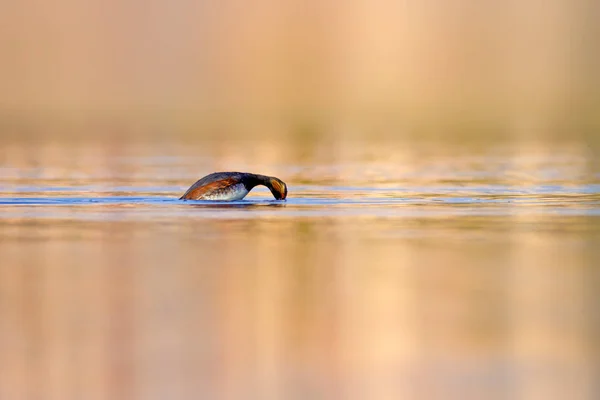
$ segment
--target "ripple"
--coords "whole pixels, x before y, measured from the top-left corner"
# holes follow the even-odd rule
[[[584,185],[541,185],[525,187],[513,187],[497,185],[479,186],[453,186],[373,187],[322,185],[308,185],[290,186],[290,196],[286,202],[273,200],[269,194],[259,191],[240,201],[230,202],[208,201],[184,201],[178,200],[180,190],[171,188],[154,189],[149,192],[145,187],[112,187],[99,192],[62,191],[62,187],[43,187],[11,188],[10,192],[0,193],[0,218],[26,217],[39,218],[64,218],[66,214],[72,219],[140,219],[189,217],[191,213],[207,218],[259,218],[280,216],[301,218],[353,216],[385,218],[400,218],[408,216],[473,216],[530,214],[591,216],[600,214],[600,184]]]

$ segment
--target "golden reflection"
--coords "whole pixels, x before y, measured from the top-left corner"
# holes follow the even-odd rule
[[[543,229],[553,217],[538,219],[542,230],[534,231],[516,222],[504,233],[478,238],[468,233],[502,221],[495,219],[454,221],[384,220],[306,219],[181,221],[176,228],[153,223],[61,223],[16,224],[0,236],[3,261],[0,271],[0,303],[5,305],[0,343],[3,355],[0,389],[3,396],[63,398],[90,391],[93,398],[127,398],[172,393],[184,398],[199,392],[206,396],[275,398],[306,394],[331,398],[464,397],[476,398],[494,392],[492,399],[516,392],[529,399],[550,391],[585,394],[593,391],[592,355],[597,343],[589,316],[590,286],[585,283],[593,266],[589,262],[596,249],[583,246],[599,231],[574,232]],[[410,223],[413,237],[395,237],[381,233],[406,230]]]

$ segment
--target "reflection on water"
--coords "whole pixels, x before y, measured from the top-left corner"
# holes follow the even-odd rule
[[[597,398],[599,331],[597,290],[600,230],[600,172],[585,148],[574,145],[460,148],[449,145],[341,144],[308,147],[249,145],[243,154],[225,144],[179,145],[41,145],[34,148],[14,142],[0,150],[0,255],[0,398],[162,399],[167,398],[413,398],[532,399]],[[242,170],[276,175],[289,183],[289,201],[275,202],[267,190],[254,190],[246,200],[232,204],[178,201],[180,194],[201,175],[218,170]]]

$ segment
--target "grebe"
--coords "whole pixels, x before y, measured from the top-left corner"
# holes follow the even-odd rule
[[[236,172],[216,172],[208,175],[202,178],[192,185],[179,200],[214,200],[233,201],[243,199],[255,186],[260,185],[266,186],[277,200],[284,200],[287,195],[287,187],[285,183],[278,178],[255,174]]]

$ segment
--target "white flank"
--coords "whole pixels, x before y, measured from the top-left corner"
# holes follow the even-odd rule
[[[234,201],[243,199],[248,193],[248,191],[245,187],[243,183],[240,183],[224,189],[220,190],[217,193],[213,193],[209,195],[201,197],[202,199],[209,200],[230,201]]]

